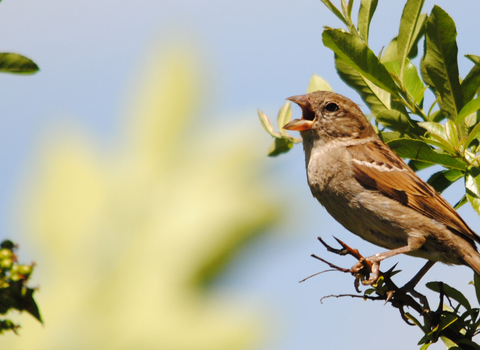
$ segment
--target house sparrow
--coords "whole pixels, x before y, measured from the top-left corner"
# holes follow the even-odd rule
[[[372,126],[356,104],[344,96],[328,91],[317,91],[312,93],[287,98],[300,106],[303,112],[302,118],[294,120],[284,126],[285,129],[299,131],[303,139],[308,183],[313,195],[340,224],[353,233],[374,244],[391,250],[366,258],[372,265],[372,275],[367,283],[371,284],[377,280],[379,273],[379,264],[382,260],[402,253],[444,263],[470,266],[476,273],[480,275],[480,257],[474,242],[480,242],[480,236],[471,230],[449,203],[429,185],[420,179],[411,168],[379,138]],[[357,263],[354,268],[361,269],[361,263]]]

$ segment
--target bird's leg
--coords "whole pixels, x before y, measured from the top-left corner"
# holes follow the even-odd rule
[[[379,277],[380,262],[395,255],[408,253],[417,250],[422,246],[426,239],[422,236],[411,236],[408,238],[408,242],[407,246],[401,247],[394,249],[365,258],[365,260],[372,264],[370,279],[361,282],[365,285],[370,285],[377,281]],[[364,267],[362,259],[351,268],[352,272],[358,272]]]

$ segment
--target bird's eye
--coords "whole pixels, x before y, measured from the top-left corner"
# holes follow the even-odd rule
[[[339,106],[337,104],[333,103],[328,103],[325,107],[326,110],[330,112],[334,112],[338,110],[339,110]]]

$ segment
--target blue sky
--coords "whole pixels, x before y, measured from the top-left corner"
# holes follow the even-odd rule
[[[303,93],[313,72],[324,77],[334,89],[361,104],[359,97],[339,80],[333,68],[332,53],[321,45],[322,26],[340,27],[340,23],[318,0],[252,1],[191,1],[115,0],[65,1],[3,0],[0,5],[0,51],[21,53],[36,60],[42,71],[34,76],[1,75],[0,157],[0,235],[21,239],[22,233],[14,232],[9,218],[16,188],[42,131],[64,120],[74,119],[89,129],[108,145],[117,131],[117,121],[143,61],[152,48],[161,48],[178,41],[196,46],[205,68],[204,74],[216,105],[205,106],[205,124],[233,122],[224,116],[249,115],[256,120],[256,109],[260,108],[270,116],[274,116],[286,97]],[[279,229],[242,252],[223,276],[218,289],[231,289],[237,298],[252,300],[281,321],[271,321],[269,340],[258,349],[351,348],[364,349],[388,345],[391,350],[412,347],[420,337],[420,330],[403,325],[396,311],[382,305],[358,300],[328,300],[322,305],[318,302],[321,296],[352,291],[351,278],[337,274],[322,275],[302,284],[297,281],[324,268],[308,256],[312,253],[325,254],[315,238],[320,234],[326,237],[333,234],[357,247],[366,254],[375,254],[377,249],[348,233],[332,220],[311,197],[305,180],[302,149],[297,146],[294,151],[277,159],[266,159],[274,182],[282,185],[282,195],[291,202],[291,213]],[[477,25],[480,4],[472,0],[455,1],[426,1],[426,13],[436,3],[449,13],[457,23],[460,72],[464,77],[471,65],[463,54],[480,54]],[[396,35],[403,1],[380,1],[372,26],[370,43],[377,52]],[[440,278],[465,286],[465,290],[474,290],[466,285],[472,275],[468,269],[436,266],[429,275],[429,280]],[[400,256],[400,266],[407,276],[421,266],[422,261]],[[466,206],[461,213],[474,230],[480,231],[479,218]],[[455,202],[463,188],[457,186],[447,192],[447,199]],[[263,154],[270,141],[265,134],[265,142],[257,146]],[[394,329],[402,329],[402,334],[394,333]]]

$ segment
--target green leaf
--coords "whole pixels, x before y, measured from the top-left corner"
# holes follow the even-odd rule
[[[456,210],[457,210],[462,207],[462,206],[468,202],[466,195],[465,195],[452,207]]]
[[[460,86],[457,58],[456,30],[454,22],[448,14],[438,6],[434,6],[431,14],[426,23],[426,32],[425,55],[421,62],[421,68],[423,77],[425,81],[432,89],[439,100],[438,102],[444,114],[450,119],[455,121],[459,112],[463,106],[463,98]]]
[[[465,178],[466,196],[468,201],[472,206],[475,211],[480,215],[480,170],[477,168],[470,168],[465,174]]]
[[[344,63],[349,65],[374,84],[398,98],[400,98],[395,83],[387,70],[370,48],[366,45],[360,37],[337,29],[326,28],[322,35],[324,45],[334,51]]]
[[[445,131],[447,135],[447,139],[450,144],[451,145],[455,147],[458,143],[459,142],[457,129],[455,124],[450,120],[447,120],[445,126]]]
[[[408,114],[403,114],[398,111],[394,110],[389,110],[385,109],[385,110],[380,111],[376,117],[376,120],[383,125],[387,127],[393,131],[397,131],[402,134],[407,133],[412,133],[416,135],[424,135],[424,130],[416,125],[416,123],[408,117]]]
[[[407,312],[406,311],[405,316],[409,319],[420,328],[425,332],[425,330],[423,326],[414,316]]]
[[[270,135],[275,137],[279,137],[281,135],[278,133],[274,132],[273,126],[270,121],[268,117],[262,112],[259,109],[258,111],[258,115],[262,125],[265,131],[270,134]]]
[[[286,136],[287,134],[287,130],[283,129],[283,126],[287,124],[291,119],[292,118],[292,114],[291,105],[289,101],[287,101],[282,107],[279,112],[277,119],[277,121],[280,132],[281,135]]]
[[[378,0],[362,0],[360,6],[358,17],[358,29],[366,44],[368,44],[369,27],[378,3]]]
[[[348,25],[346,20],[345,18],[339,10],[332,4],[330,0],[321,0],[324,5],[338,18],[346,25]]]
[[[462,109],[461,109],[455,122],[458,126],[462,122],[463,122],[466,117],[480,109],[480,97],[479,96],[478,98],[471,100],[464,105]]]
[[[440,293],[442,288],[446,295],[460,303],[465,309],[470,310],[472,309],[470,304],[468,300],[461,292],[445,283],[441,282],[429,282],[425,285],[434,292]]]
[[[412,64],[408,58],[406,58],[406,63],[404,69],[404,75],[403,80],[404,86],[407,92],[410,96],[415,102],[416,104],[420,104],[422,101],[424,96],[425,86],[419,76],[416,66]]]
[[[459,179],[463,177],[464,173],[462,171],[455,169],[448,169],[450,170],[445,170],[434,173],[428,180],[427,183],[431,185],[437,192],[441,193],[452,184]]]
[[[395,37],[389,44],[386,49],[385,49],[381,58],[381,62],[383,63],[387,62],[398,61],[397,56],[397,37]]]
[[[444,337],[446,336],[442,336],[440,337],[443,342],[447,348],[448,349],[453,349],[457,348],[459,349],[458,345],[454,342],[448,338]]]
[[[419,350],[427,350],[430,345],[432,345],[432,343],[428,343],[423,345],[422,345]]]
[[[421,18],[420,18],[424,0],[408,0],[404,8],[400,24],[399,33],[397,37],[397,50],[399,65],[399,78],[402,83],[404,82],[404,71],[408,56],[416,40],[416,34],[417,24]]]
[[[447,154],[438,153],[427,144],[424,141],[411,139],[398,139],[388,142],[388,146],[394,150],[400,157],[405,158],[422,161],[427,163],[438,164],[450,168],[462,170],[466,170],[467,165],[460,159],[458,159]]]
[[[276,138],[271,146],[268,151],[268,156],[273,157],[280,155],[280,154],[288,152],[293,146],[293,142],[290,138],[284,137],[282,138]]]
[[[351,19],[351,15],[353,7],[354,0],[349,0],[347,8],[348,10],[348,15]]]
[[[448,139],[445,128],[442,124],[434,122],[419,122],[418,125],[426,129],[429,133],[445,140],[445,141]]]
[[[479,113],[472,113],[466,117],[464,121],[467,128],[467,129],[472,127],[473,126],[477,123],[477,114]]]
[[[457,341],[457,342],[459,346],[459,349],[464,349],[466,348],[474,350],[480,350],[480,345],[468,339],[461,339]],[[462,347],[461,345],[466,345]]]
[[[480,304],[480,276],[476,273],[474,273],[474,281],[475,291],[478,304],[479,302]]]
[[[416,172],[427,168],[432,166],[435,164],[430,163],[426,163],[421,161],[415,160],[409,160],[408,164],[411,169]]]
[[[473,55],[464,55],[475,63],[474,65],[461,84],[462,93],[464,98],[464,104],[468,103],[469,101],[473,99],[478,92],[480,88],[480,57]]]
[[[472,130],[469,134],[466,139],[461,142],[461,146],[462,145],[465,147],[469,147],[472,141],[479,136],[480,132],[480,123],[478,123]]]
[[[393,140],[402,138],[403,136],[401,133],[397,132],[390,132],[386,131],[388,132],[379,132],[379,136],[385,144]]]
[[[380,112],[391,109],[400,111],[404,115],[409,115],[403,105],[391,99],[391,95],[387,92],[374,84],[349,65],[345,63],[336,55],[335,58],[335,63],[337,72],[343,81],[359,93],[363,100],[369,108],[372,114],[376,117]]]
[[[448,152],[454,154],[456,153],[455,149],[456,143],[451,143],[445,127],[439,123],[433,122],[421,122],[417,124],[424,128],[428,131],[427,138],[426,136],[425,141],[432,145],[439,147]]]
[[[307,93],[310,93],[316,91],[333,91],[328,82],[319,76],[315,74],[313,74],[311,78],[307,89]]]
[[[417,24],[413,34],[414,40],[413,44],[411,47],[410,51],[407,56],[410,60],[411,59],[415,58],[418,54],[418,44],[421,38],[424,36],[425,32],[425,24],[427,17],[427,13],[426,15],[425,13],[420,15],[418,21],[417,19]]]
[[[391,95],[370,82],[367,83],[368,79],[363,76],[356,70],[342,60],[336,55],[335,62],[337,72],[343,81],[358,92],[361,96],[363,100],[367,105],[374,116],[376,116],[380,111],[391,108]]]
[[[39,67],[30,59],[21,55],[14,53],[0,53],[0,72],[4,72],[20,74],[32,74],[38,71]]]

